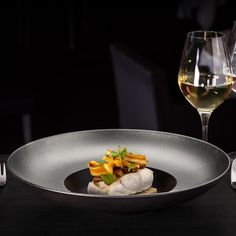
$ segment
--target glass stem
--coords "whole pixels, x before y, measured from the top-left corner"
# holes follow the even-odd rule
[[[200,112],[199,110],[200,118],[201,116],[202,130],[202,138],[204,141],[208,141],[208,127],[209,119],[211,115],[211,112]]]

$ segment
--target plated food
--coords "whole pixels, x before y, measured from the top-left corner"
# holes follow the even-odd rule
[[[113,150],[107,149],[101,161],[89,161],[88,166],[91,174],[93,178],[91,182],[89,182],[87,189],[88,193],[96,194],[115,195],[149,194],[157,192],[156,188],[151,188],[154,178],[152,169],[147,168],[147,160],[145,155],[128,152],[127,147],[119,147],[115,151]]]
[[[152,211],[168,207],[191,200],[207,191],[220,181],[230,167],[230,161],[228,155],[216,146],[198,139],[181,135],[157,131],[145,130],[117,129],[105,130],[93,130],[68,133],[48,137],[29,143],[13,152],[9,157],[7,163],[7,168],[9,172],[21,182],[34,190],[38,194],[48,198],[53,202],[67,206],[88,210],[93,210],[112,213],[136,213],[148,211]],[[88,184],[92,179],[87,164],[90,160],[95,159],[94,155],[101,159],[98,155],[107,148],[124,143],[130,151],[145,154],[148,160],[147,167],[153,171],[154,177],[152,186],[157,188],[157,193],[146,195],[140,194],[116,196],[93,194],[88,194],[87,190]]]

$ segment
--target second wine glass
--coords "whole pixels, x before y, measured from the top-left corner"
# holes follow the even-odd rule
[[[178,83],[181,91],[190,104],[197,109],[200,115],[202,124],[202,139],[208,142],[208,124],[210,116],[215,108],[216,108],[227,98],[231,91],[233,81],[231,64],[227,47],[225,40],[225,36],[223,33],[212,31],[194,31],[188,33],[185,43],[178,75]]]

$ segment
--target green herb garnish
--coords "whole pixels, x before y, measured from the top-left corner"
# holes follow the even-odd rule
[[[112,151],[111,153],[111,157],[113,158],[117,157],[121,157],[123,159],[128,153],[127,148],[125,147],[123,148],[119,146],[118,147],[116,151]]]
[[[129,162],[128,165],[128,172],[129,172],[136,167],[136,164],[134,163]]]
[[[105,183],[105,184],[109,185],[113,183],[116,179],[116,178],[113,174],[107,173],[109,174],[103,174],[100,176],[101,178]]]

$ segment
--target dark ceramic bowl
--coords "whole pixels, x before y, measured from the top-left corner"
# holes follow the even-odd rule
[[[8,169],[16,178],[32,187],[48,197],[63,204],[69,205],[74,207],[113,212],[137,212],[153,210],[177,204],[191,199],[205,192],[218,182],[222,176],[226,173],[230,165],[230,162],[227,154],[217,147],[206,142],[190,137],[169,133],[155,131],[139,130],[125,130],[116,129],[112,130],[100,130],[82,131],[62,134],[40,139],[21,147],[11,154],[7,162]],[[153,185],[157,188],[159,192],[151,195],[111,196],[87,194],[86,187],[91,178],[87,169],[87,162],[90,160],[100,160],[102,155],[107,148],[116,149],[118,145],[125,146],[131,152],[145,154],[148,160],[148,167],[153,168],[155,177]]]

